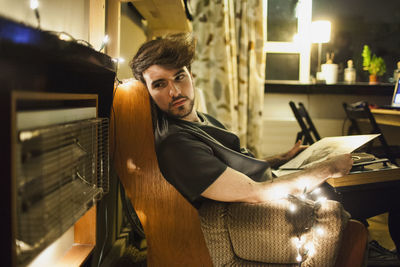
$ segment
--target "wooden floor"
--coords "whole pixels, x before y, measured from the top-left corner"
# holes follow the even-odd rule
[[[371,239],[379,242],[379,244],[387,249],[391,250],[395,249],[395,246],[389,234],[387,223],[388,219],[388,213],[384,213],[386,214],[379,215],[371,218],[367,220],[369,224],[369,230]]]

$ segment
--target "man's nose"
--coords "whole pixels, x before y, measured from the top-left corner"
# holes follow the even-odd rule
[[[180,88],[178,87],[180,86],[178,86],[172,82],[170,84],[169,93],[171,97],[179,95],[181,92]]]

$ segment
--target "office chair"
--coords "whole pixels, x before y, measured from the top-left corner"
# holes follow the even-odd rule
[[[321,139],[319,134],[314,125],[306,109],[303,104],[304,103],[299,102],[297,108],[293,101],[290,101],[289,104],[296,119],[299,124],[301,131],[297,133],[296,139],[296,143],[299,140],[303,140],[303,145],[310,145],[317,141]]]
[[[374,154],[376,156],[380,158],[388,158],[393,164],[397,164],[396,162],[396,158],[400,158],[400,146],[389,146],[382,132],[373,115],[370,110],[368,103],[365,101],[362,101],[351,104],[343,103],[343,107],[348,118],[351,123],[348,129],[348,135],[357,134],[380,134],[378,138],[380,142],[381,146],[377,147],[372,146],[374,142],[369,143],[366,149],[368,153]],[[369,122],[369,131],[363,131],[359,124],[362,120],[363,121]]]
[[[329,234],[321,237],[319,244],[324,251],[309,259],[310,263],[315,260],[316,264],[312,265],[306,262],[301,266],[324,266],[347,267],[361,266],[364,257],[367,240],[367,232],[365,226],[358,222],[350,220],[339,203],[327,201],[326,205],[319,209],[306,205],[298,207],[306,211],[295,213],[295,218],[289,214],[290,202],[253,204],[247,203],[230,203],[210,201],[204,203],[200,210],[195,210],[162,176],[159,170],[154,147],[154,138],[149,95],[144,85],[132,79],[121,84],[115,93],[111,123],[111,151],[115,151],[114,167],[139,218],[144,230],[148,247],[147,254],[147,266],[192,266],[196,267],[227,266],[257,266],[262,267],[297,266],[295,250],[288,250],[297,231],[293,231],[292,222],[308,221],[310,213],[315,214],[319,224],[324,225]]]

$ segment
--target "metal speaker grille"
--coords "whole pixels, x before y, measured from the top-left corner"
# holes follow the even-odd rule
[[[109,123],[107,118],[99,118],[29,130],[23,130],[18,133],[16,168],[16,188],[17,228],[16,235],[18,263],[28,262],[67,230],[98,200],[109,190],[109,138],[108,133]]]

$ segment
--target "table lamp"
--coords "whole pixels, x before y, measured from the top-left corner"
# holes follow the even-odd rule
[[[317,72],[321,72],[321,59],[322,47],[322,43],[328,43],[330,40],[331,29],[331,25],[330,21],[321,20],[319,21],[313,21],[311,24],[311,33],[312,43],[318,43],[318,65]]]

